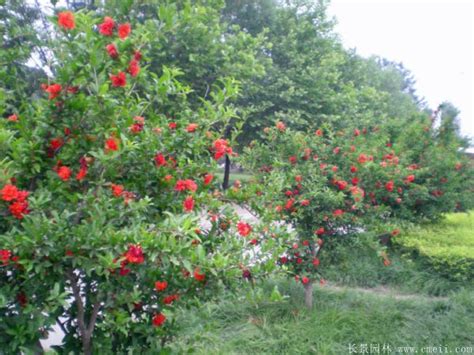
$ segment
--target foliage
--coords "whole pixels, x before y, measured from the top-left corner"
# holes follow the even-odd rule
[[[216,298],[219,290],[257,275],[260,270],[266,274],[275,266],[271,260],[249,265],[246,241],[235,237],[237,220],[232,211],[223,204],[227,197],[217,190],[218,184],[211,174],[221,156],[232,153],[231,142],[222,139],[223,129],[235,115],[235,109],[225,103],[239,91],[233,80],[224,78],[199,108],[191,109],[187,103],[189,88],[178,81],[181,70],[163,66],[160,76],[147,71],[149,43],[156,34],[147,23],[137,26],[85,13],[62,12],[53,18],[57,29],[53,46],[56,75],[42,85],[44,96],[19,107],[17,117],[0,121],[2,159],[0,163],[0,248],[1,252],[0,277],[1,349],[10,352],[33,350],[54,324],[58,323],[66,334],[61,350],[67,352],[81,349],[85,353],[105,351],[126,352],[130,350],[160,351],[175,334],[174,303],[189,307],[204,299]]]

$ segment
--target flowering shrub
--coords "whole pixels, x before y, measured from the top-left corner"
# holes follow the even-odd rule
[[[200,109],[191,111],[185,102],[188,89],[175,78],[181,73],[176,69],[163,67],[161,76],[147,74],[147,42],[153,34],[144,26],[135,26],[107,17],[100,19],[83,14],[64,12],[57,15],[57,41],[54,46],[55,74],[48,83],[43,83],[44,97],[17,108],[18,115],[0,121],[1,150],[6,153],[0,160],[0,340],[2,351],[16,352],[35,348],[55,323],[66,333],[61,351],[76,352],[80,349],[87,354],[100,352],[159,351],[173,337],[176,326],[173,311],[176,304],[190,306],[201,300],[216,296],[219,289],[252,276],[245,254],[246,241],[238,236],[236,217],[221,205],[224,198],[212,173],[218,158],[232,153],[232,142],[224,139],[220,130],[235,116],[232,108],[223,103],[238,92],[233,80],[223,79],[223,88],[215,87]],[[270,271],[274,262],[254,266]]]
[[[401,232],[395,226],[399,220],[419,221],[428,218],[435,218],[448,209],[431,177],[439,173],[430,162],[419,160],[418,156],[400,151],[397,144],[389,142],[389,133],[377,127],[334,132],[328,126],[309,133],[297,132],[288,129],[283,122],[278,122],[274,128],[266,128],[261,142],[253,142],[247,150],[243,161],[248,169],[255,172],[257,184],[249,188],[250,195],[254,195],[253,208],[263,213],[265,209],[271,212],[274,220],[286,222],[294,228],[297,238],[287,240],[287,250],[280,257],[278,263],[305,286],[308,307],[312,305],[312,283],[319,279],[323,284],[319,255],[326,244],[341,236],[362,231],[383,231],[395,237]],[[391,265],[386,251],[380,250],[380,255],[385,266]],[[451,188],[451,198],[460,198],[460,194],[454,194],[455,189]],[[450,170],[455,173],[454,167]]]

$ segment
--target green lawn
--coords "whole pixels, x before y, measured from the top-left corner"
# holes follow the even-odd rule
[[[426,226],[414,228],[406,234],[396,238],[398,244],[407,249],[414,251],[431,263],[436,270],[440,272],[445,273],[455,278],[466,278],[470,279],[474,278],[474,213],[458,213],[448,214],[444,220],[438,224],[430,226]]]

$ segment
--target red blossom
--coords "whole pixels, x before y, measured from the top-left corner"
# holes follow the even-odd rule
[[[185,179],[187,180],[178,180],[176,183],[175,187],[175,191],[179,191],[180,192],[188,190],[188,191],[195,192],[197,189],[197,185],[194,181],[190,179]]]
[[[154,161],[155,159],[155,163],[158,167],[162,166],[165,166],[167,162],[165,156],[161,153],[157,153],[155,156]]]
[[[71,30],[75,28],[75,21],[74,14],[69,11],[66,11],[58,13],[58,25],[63,28],[67,30]]]
[[[168,286],[168,282],[166,281],[156,281],[155,284],[155,289],[160,292],[165,290],[167,287]]]
[[[72,172],[70,168],[66,166],[60,166],[57,170],[57,174],[61,180],[66,181],[68,181],[71,176]]]
[[[50,148],[54,151],[59,150],[57,149],[61,148],[64,143],[63,139],[59,138],[55,138],[50,141]]]
[[[276,128],[281,132],[285,132],[286,128],[285,124],[283,122],[279,121],[276,124]]]
[[[107,139],[105,143],[105,151],[108,152],[113,151],[117,151],[119,148],[119,142],[115,137],[111,137]]]
[[[315,132],[315,135],[318,136],[323,136],[323,133],[321,129],[317,129]]]
[[[113,34],[113,30],[115,26],[115,21],[110,17],[105,17],[102,23],[98,25],[99,31],[99,33],[105,36],[112,36]]]
[[[87,167],[81,167],[79,171],[76,176],[76,180],[80,181],[84,179],[86,176],[88,171]]]
[[[188,196],[183,202],[183,209],[187,212],[192,212],[194,208],[194,200],[192,196]]]
[[[318,267],[320,264],[320,260],[318,258],[314,258],[312,262],[312,263],[314,267]]]
[[[196,268],[193,273],[195,280],[198,281],[202,282],[205,281],[206,276],[205,274],[201,272],[199,268]]]
[[[128,71],[132,77],[136,77],[139,73],[140,71],[140,67],[138,61],[134,59],[132,59],[129,64],[128,69]]]
[[[12,255],[10,250],[3,249],[1,250],[0,251],[0,261],[2,262],[3,266],[8,265],[10,259]]]
[[[322,227],[318,228],[315,232],[315,234],[319,236],[324,234],[325,232],[325,231],[324,227]]]
[[[391,180],[385,184],[385,188],[388,192],[392,192],[394,188],[394,184],[393,180]]]
[[[110,79],[113,87],[124,87],[126,84],[126,75],[124,72],[120,72],[116,75],[110,75]]]
[[[17,187],[13,185],[9,184],[6,184],[0,191],[0,195],[3,201],[12,201],[18,198],[19,194],[19,191]]]
[[[346,181],[340,180],[339,181],[335,181],[337,182],[335,183],[339,190],[345,190],[348,184]]]
[[[177,294],[172,294],[174,295],[170,295],[165,297],[164,296],[163,303],[168,305],[179,299],[179,295]]]
[[[307,284],[311,281],[310,280],[308,277],[305,276],[301,278],[301,280],[302,284],[306,285]]]
[[[198,127],[198,124],[194,123],[191,123],[187,126],[186,130],[188,133],[192,133],[195,132]]]
[[[335,209],[337,210],[334,210],[332,214],[333,214],[334,217],[342,216],[344,213],[344,211],[340,209]]]
[[[7,120],[10,122],[17,122],[18,120],[18,116],[15,114],[11,114],[13,115],[8,116]]]
[[[49,92],[49,99],[52,100],[54,99],[61,93],[62,87],[60,84],[53,84],[51,85],[47,85],[43,86],[44,92],[45,90],[48,94]]]
[[[144,257],[142,247],[139,245],[129,245],[129,247],[128,251],[124,255],[127,261],[128,262],[132,264],[142,264],[144,261]]]
[[[213,181],[214,177],[213,175],[208,173],[204,177],[204,185],[208,185]]]
[[[120,197],[124,191],[124,186],[122,185],[111,184],[111,186],[112,192],[115,197]]]
[[[214,141],[212,150],[214,151],[214,158],[215,160],[219,160],[221,158],[226,154],[233,154],[233,150],[232,149],[229,145],[228,141],[224,139],[218,139]]]
[[[252,230],[251,226],[247,223],[240,221],[239,223],[238,221],[237,227],[239,234],[244,237],[248,236],[251,232]]]
[[[158,327],[162,326],[166,320],[166,316],[164,314],[160,313],[156,314],[155,314],[152,320],[153,326]]]
[[[116,44],[111,43],[106,46],[106,49],[108,53],[111,58],[116,59],[118,57],[118,53],[117,48],[115,45]]]
[[[302,200],[300,203],[302,206],[308,206],[310,205],[310,201],[307,199]]]
[[[134,59],[138,61],[140,61],[142,57],[142,55],[140,51],[138,50],[137,49],[134,53]]]
[[[131,27],[129,23],[125,23],[118,26],[118,36],[123,40],[127,38],[131,32]]]
[[[22,218],[23,220],[24,215],[29,214],[28,206],[29,206],[27,201],[16,201],[9,205],[9,210],[12,215],[16,218],[21,220]]]
[[[176,129],[177,127],[177,123],[174,122],[170,122],[168,125],[169,128],[172,129]]]
[[[358,158],[358,162],[362,164],[367,162],[369,159],[366,154],[360,154]]]

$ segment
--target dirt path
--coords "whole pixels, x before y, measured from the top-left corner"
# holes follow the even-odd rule
[[[396,300],[414,300],[432,302],[444,301],[442,302],[449,301],[449,297],[430,296],[426,295],[401,293],[397,290],[383,286],[378,286],[374,288],[366,288],[356,287],[342,286],[335,284],[328,283],[320,287],[330,291],[339,292],[353,292],[383,297],[387,297],[392,298]]]

